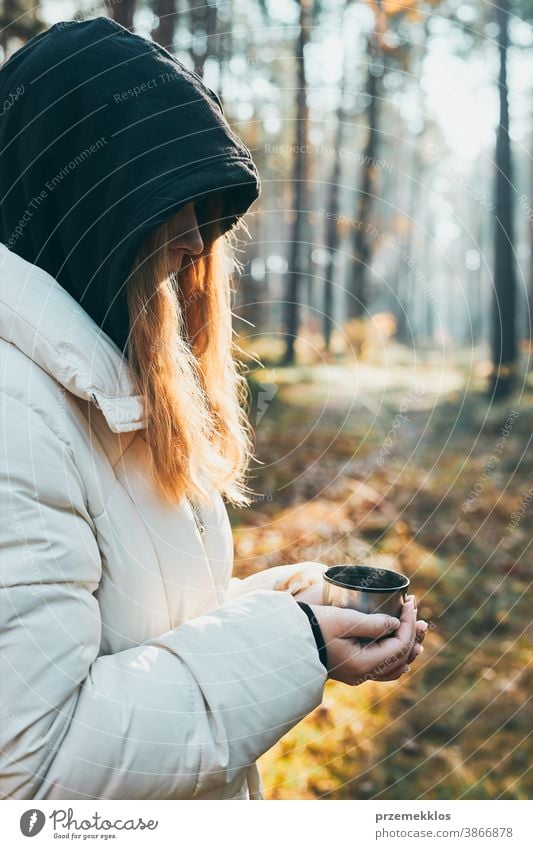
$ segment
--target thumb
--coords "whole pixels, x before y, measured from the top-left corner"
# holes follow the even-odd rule
[[[342,613],[342,617],[339,622],[341,632],[338,636],[349,638],[365,637],[375,639],[383,636],[399,628],[400,624],[400,620],[387,614],[375,613],[377,614],[365,614],[348,608],[338,609]]]

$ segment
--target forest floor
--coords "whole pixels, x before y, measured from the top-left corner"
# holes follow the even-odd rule
[[[256,371],[252,376],[254,403],[250,415],[256,434],[254,474],[249,484],[260,496],[248,510],[230,510],[235,542],[235,574],[241,577],[272,565],[309,560],[325,563],[363,562],[392,567],[408,575],[419,602],[419,614],[430,622],[423,655],[400,681],[350,687],[328,680],[322,703],[259,760],[266,793],[269,799],[524,799],[533,797],[532,753],[533,635],[531,604],[533,501],[533,386],[515,393],[511,399],[491,405],[483,394],[483,375],[463,361],[452,365],[429,355],[414,364],[397,357],[375,365],[350,363]]]

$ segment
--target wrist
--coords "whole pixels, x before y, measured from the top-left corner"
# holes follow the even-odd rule
[[[326,644],[317,618],[313,610],[307,603],[298,601],[297,603],[307,616],[309,620],[317,648],[320,660],[327,671],[328,671],[328,664]]]

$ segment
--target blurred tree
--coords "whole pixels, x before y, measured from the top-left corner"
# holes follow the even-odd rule
[[[367,69],[365,91],[368,101],[365,116],[367,128],[367,137],[362,153],[362,164],[360,182],[358,190],[352,241],[352,260],[349,266],[347,313],[349,318],[357,318],[366,317],[368,298],[367,286],[368,268],[371,250],[371,238],[368,227],[371,223],[371,208],[377,173],[375,162],[378,155],[379,133],[378,122],[380,118],[379,106],[382,99],[381,90],[384,72],[383,31],[385,18],[381,6],[381,0],[370,0],[371,5],[375,6],[376,18],[375,30],[369,34],[366,44],[366,53]]]
[[[533,164],[533,149],[530,149],[530,182],[528,206],[527,219],[529,226],[529,291],[527,294],[528,314],[527,331],[530,350],[533,350],[533,222],[532,218],[533,212]],[[533,0],[515,0],[514,8],[518,17],[529,23],[533,27]],[[533,143],[533,133],[530,133],[530,144]],[[530,359],[530,368],[533,366]]]
[[[217,6],[215,1],[210,3],[205,0],[189,0],[189,12],[190,30],[192,38],[190,51],[195,71],[203,79],[206,62],[209,56],[215,53],[216,47],[214,38],[217,28]]]
[[[509,45],[509,0],[501,0],[495,8],[495,19],[498,25],[498,43],[500,60],[499,81],[499,97],[500,107],[495,158],[495,195],[494,290],[492,313],[492,370],[489,391],[495,398],[506,397],[513,387],[517,348],[516,327],[516,276],[514,260],[513,168],[509,130],[509,113],[507,71],[507,64]]]
[[[286,346],[283,360],[285,364],[293,364],[295,357],[295,344],[298,333],[300,310],[300,287],[303,265],[303,252],[308,220],[308,166],[309,158],[305,151],[308,137],[308,120],[307,85],[305,67],[305,54],[307,45],[310,41],[313,6],[313,0],[299,0],[299,31],[295,46],[296,73],[297,77],[295,151],[293,158],[293,167],[292,180],[293,192],[292,213],[293,217],[290,238],[290,251],[288,273],[288,290],[286,298],[285,313]]]
[[[347,299],[347,314],[349,318],[362,318],[368,314],[368,282],[372,245],[375,235],[372,225],[372,207],[377,191],[379,144],[382,115],[385,104],[384,79],[389,70],[400,68],[404,72],[409,71],[413,51],[409,31],[410,25],[428,17],[432,9],[439,5],[439,0],[366,0],[374,14],[374,26],[367,36],[365,49],[367,60],[365,92],[367,103],[365,114],[367,133],[361,156],[362,160],[359,185],[356,195],[355,221],[357,226],[353,228],[351,261],[348,266]]]
[[[530,155],[531,159],[530,172],[529,215],[528,213],[529,229],[529,282],[528,305],[528,311],[529,337],[530,349],[533,350],[533,263],[533,222],[532,218],[533,214],[533,149]],[[533,132],[531,135],[533,141]]]
[[[333,288],[335,272],[335,261],[339,244],[339,229],[338,220],[340,208],[341,157],[339,153],[342,145],[344,114],[343,99],[346,76],[343,73],[341,97],[336,116],[335,151],[332,173],[329,179],[326,207],[325,244],[327,255],[324,286],[323,323],[324,348],[328,352],[330,348],[331,337],[333,322]]]
[[[134,17],[136,6],[136,0],[120,0],[120,2],[115,2],[111,4],[111,18],[132,32],[134,31]]]
[[[153,9],[158,21],[157,25],[152,32],[152,38],[172,53],[178,12],[178,0],[155,0]]]
[[[414,234],[417,227],[421,227],[424,234],[430,232],[427,222],[420,220],[420,198],[422,186],[426,183],[429,169],[423,155],[422,141],[431,122],[427,115],[424,87],[416,82],[415,100],[421,123],[415,137],[411,139],[402,126],[397,134],[398,142],[402,146],[399,158],[407,164],[402,180],[400,174],[396,182],[396,213],[393,225],[393,232],[399,255],[407,259],[395,262],[391,282],[395,297],[392,303],[392,309],[397,322],[396,338],[403,343],[412,344],[417,330],[413,322],[413,307],[417,297],[424,297],[426,305],[426,317],[428,333],[432,333],[434,320],[433,303],[427,292],[420,293],[417,289],[413,270],[407,260],[414,257]],[[429,23],[431,18],[426,14],[420,27],[413,27],[413,38],[409,46],[409,67],[414,79],[422,80],[430,35]],[[423,248],[428,251],[427,236]]]
[[[491,328],[490,335],[492,367],[488,391],[489,395],[498,398],[506,397],[512,390],[515,375],[517,352],[517,280],[514,256],[516,251],[514,227],[515,204],[521,192],[515,182],[513,161],[509,130],[509,102],[508,71],[509,51],[513,47],[510,30],[514,18],[533,23],[533,0],[504,0],[496,5],[480,4],[474,0],[464,0],[464,4],[449,3],[448,16],[453,23],[468,34],[470,40],[465,43],[465,51],[470,56],[472,49],[485,45],[487,38],[494,38],[493,30],[496,23],[497,36],[495,36],[499,54],[499,76],[498,83],[499,105],[499,117],[496,133],[494,188],[494,288],[491,309]],[[463,7],[468,7],[468,15],[461,14]]]
[[[34,0],[3,0],[0,6],[0,42],[3,52],[3,61],[7,60],[11,54],[26,42],[44,29],[46,25],[40,17],[38,3]]]
[[[342,54],[343,52],[340,98],[335,117],[336,122],[333,163],[332,171],[329,177],[326,206],[326,216],[324,240],[327,255],[325,271],[323,313],[323,326],[324,346],[326,351],[330,350],[331,337],[333,324],[334,301],[335,263],[340,240],[339,216],[341,207],[340,191],[341,187],[341,157],[340,152],[342,148],[345,117],[344,101],[348,75],[345,44],[342,33],[343,27],[341,23]]]

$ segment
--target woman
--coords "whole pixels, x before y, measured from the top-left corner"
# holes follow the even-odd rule
[[[223,496],[237,506],[249,503],[244,477],[251,444],[239,402],[242,386],[231,357],[230,270],[232,229],[259,193],[259,179],[249,151],[227,125],[218,98],[166,51],[105,18],[56,24],[17,52],[0,71],[1,100],[7,104],[0,130],[0,333],[2,457],[0,483],[2,526],[0,659],[1,703],[0,790],[4,798],[47,799],[142,798],[264,798],[255,760],[320,702],[327,677],[355,684],[367,678],[396,679],[419,651],[414,599],[405,604],[401,622],[320,605],[321,563],[278,566],[240,581],[232,576],[232,539]],[[394,628],[397,634],[362,649],[354,637],[380,637]]]

